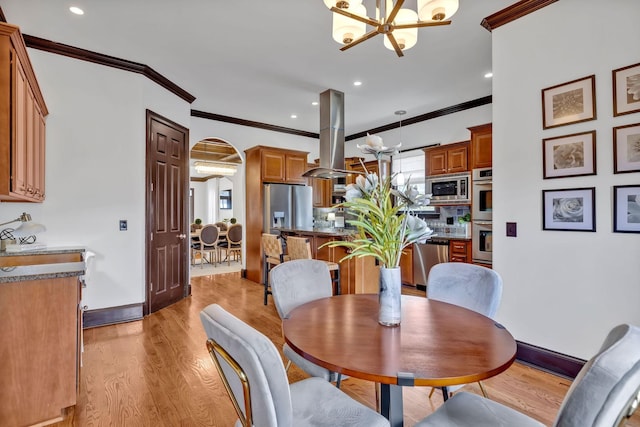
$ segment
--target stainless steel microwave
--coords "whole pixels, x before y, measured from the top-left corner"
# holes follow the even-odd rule
[[[453,174],[437,176],[431,176],[426,178],[426,193],[432,193],[431,204],[470,204],[470,173],[460,173],[458,174]]]

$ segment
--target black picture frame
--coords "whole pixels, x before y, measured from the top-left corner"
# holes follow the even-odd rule
[[[613,187],[613,231],[620,233],[640,233],[640,184],[636,185],[622,185]]]
[[[596,232],[595,213],[595,187],[582,188],[542,190],[542,202],[543,230],[570,231],[583,231]]]

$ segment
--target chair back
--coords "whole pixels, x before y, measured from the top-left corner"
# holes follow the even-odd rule
[[[280,255],[284,254],[281,242],[279,236],[266,233],[262,233],[262,246],[263,252],[266,257],[280,259]]]
[[[218,240],[219,232],[218,228],[214,224],[209,224],[204,226],[201,230],[200,235],[200,239],[201,243],[205,246],[215,246]]]
[[[618,426],[623,419],[627,417],[633,402],[640,399],[640,327],[624,324],[618,326],[611,330],[598,353],[585,364],[578,374],[571,386],[562,404],[554,425],[556,427],[605,427]]]
[[[217,222],[213,224],[221,231],[226,231],[227,229],[227,225],[223,222]]]
[[[237,246],[242,243],[242,224],[233,224],[228,228],[226,237],[228,242],[230,246],[234,245]]]
[[[312,259],[311,249],[311,245],[308,238],[290,236],[286,238],[287,244],[287,252],[291,260],[304,259]]]
[[[441,301],[472,310],[490,318],[494,317],[500,304],[503,284],[500,275],[492,269],[472,264],[456,262],[439,263],[432,267],[429,273],[427,281],[427,298]]]
[[[333,287],[330,273],[326,263],[319,260],[306,259],[288,261],[274,267],[271,271],[271,287],[275,305],[281,319],[285,319],[293,309],[305,303],[322,298],[333,296]]]
[[[215,350],[216,346],[223,351],[210,351],[216,365],[241,420],[246,417],[246,426],[256,425],[268,427],[288,427],[292,425],[292,405],[288,380],[280,354],[273,343],[264,335],[228,312],[215,303],[204,308],[199,315],[208,339],[208,347]],[[246,377],[247,386],[243,387],[242,376]],[[241,370],[234,369],[234,361]],[[245,399],[245,389],[250,398]]]

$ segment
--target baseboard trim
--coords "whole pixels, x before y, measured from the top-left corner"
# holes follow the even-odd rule
[[[83,329],[108,325],[143,319],[143,303],[138,304],[132,304],[123,306],[92,310],[83,311]]]
[[[586,362],[584,360],[519,341],[516,341],[517,347],[516,359],[520,362],[556,375],[573,380]]]

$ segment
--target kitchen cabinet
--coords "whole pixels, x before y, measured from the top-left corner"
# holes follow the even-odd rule
[[[401,277],[401,283],[415,286],[415,283],[413,273],[413,244],[404,249],[400,259]]]
[[[468,128],[471,133],[471,159],[472,169],[487,168],[492,166],[492,123],[482,125]]]
[[[3,321],[0,325],[0,348],[5,349],[0,367],[0,393],[4,396],[0,400],[0,424],[8,426],[46,425],[63,420],[64,409],[76,405],[80,374],[82,317],[80,308],[81,288],[79,276],[83,272],[82,251],[72,253],[28,255],[20,254],[10,256],[6,254],[0,257],[0,267],[15,267],[9,274],[23,270],[32,270],[26,273],[16,273],[14,277],[0,276],[0,309],[3,314]],[[54,270],[57,263],[61,263],[60,270],[68,269],[68,264],[78,264],[77,271],[67,271],[55,273],[37,274],[33,271],[39,268]]]
[[[245,225],[247,238],[244,244],[246,248],[246,278],[257,283],[262,283],[262,263],[261,236],[263,228],[264,183],[282,183],[307,184],[307,179],[301,175],[307,170],[307,152],[262,146],[256,146],[245,150],[246,166],[245,191],[245,206],[247,214],[245,220]]]
[[[469,141],[462,142],[424,149],[425,155],[425,168],[427,176],[465,172],[469,170]]]
[[[261,176],[264,183],[280,183],[305,184],[306,180],[302,175],[307,169],[307,153],[297,152],[275,149],[262,149],[262,155]]]
[[[0,93],[0,176],[0,201],[41,202],[45,199],[45,140],[46,128],[45,121],[48,111],[31,65],[19,28],[9,24],[0,23]]]
[[[378,173],[378,164],[376,160],[364,162],[365,159],[358,157],[345,158],[345,169],[349,171],[361,172],[364,173],[365,167],[369,173]],[[355,173],[346,176],[345,181],[346,185],[355,183],[356,178],[359,174]]]
[[[332,207],[332,200],[331,200],[333,188],[333,180],[329,179],[315,178],[308,178],[308,185],[312,186],[313,190],[313,207]],[[311,163],[307,165],[307,169],[315,168],[319,166],[319,163]]]
[[[456,262],[471,263],[472,259],[472,246],[471,241],[463,240],[458,240],[452,239],[449,243],[450,262]]]

